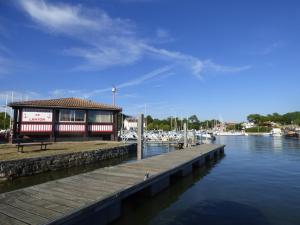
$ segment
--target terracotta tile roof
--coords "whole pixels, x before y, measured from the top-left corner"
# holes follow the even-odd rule
[[[138,120],[138,119],[133,117],[130,117],[125,119],[126,120],[129,122],[137,122]]]
[[[47,100],[37,100],[27,101],[13,102],[9,104],[9,106],[14,107],[29,107],[50,108],[67,108],[86,109],[92,109],[107,110],[122,111],[122,108],[116,106],[105,104],[93,102],[92,101],[78,98],[74,98],[72,97],[70,98],[51,99]]]

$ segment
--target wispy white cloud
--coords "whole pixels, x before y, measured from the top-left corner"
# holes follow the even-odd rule
[[[128,98],[133,99],[139,98],[142,97],[138,94],[134,93],[121,93],[123,94],[117,93],[118,99],[130,99]]]
[[[168,31],[164,29],[160,28],[159,27],[156,31],[156,33],[157,37],[162,39],[169,38],[170,38],[170,35]]]
[[[68,96],[84,98],[89,98],[90,96],[88,91],[81,90],[75,89],[56,89],[49,92],[51,99],[53,96],[53,98],[70,97]]]
[[[15,58],[15,54],[14,53],[10,48],[5,45],[5,40],[10,36],[9,32],[2,26],[2,28],[0,23],[0,78],[12,73],[18,71],[25,69],[29,69],[30,68],[30,64],[24,60],[20,61]],[[1,18],[0,16],[0,20],[1,22]]]
[[[261,51],[260,54],[265,55],[267,55],[273,52],[277,49],[283,47],[284,43],[285,42],[280,41],[276,41],[278,42],[275,42],[270,45]]]
[[[3,56],[2,56],[0,52],[0,79],[1,77],[2,76],[9,73],[10,72],[10,68],[11,64],[10,60],[9,60]]]
[[[160,49],[147,45],[149,46],[145,46],[150,53],[153,53],[167,60],[174,60],[178,63],[183,65],[189,69],[196,77],[201,78],[205,72],[229,73],[235,73],[250,69],[252,65],[240,66],[242,67],[232,66],[226,66],[215,63],[211,60],[200,60],[199,58],[179,52],[166,50],[167,49]]]
[[[10,58],[9,59],[10,51],[10,50],[4,46],[4,45],[0,43],[0,77],[4,75],[9,73],[11,71],[12,67],[12,62]]]
[[[116,88],[119,90],[127,88],[134,86],[138,86],[152,79],[159,77],[164,76],[169,73],[172,67],[173,66],[166,66],[154,70],[150,72],[137,77],[137,78],[116,85]],[[76,96],[85,98],[89,98],[101,93],[110,92],[111,92],[112,87],[106,87],[106,88],[91,90],[82,90],[62,89],[57,89],[50,92],[51,95],[55,97],[70,96]]]
[[[20,61],[15,59],[12,54],[8,54],[9,48],[6,53],[6,51],[1,51],[1,48],[0,51],[0,78],[5,77],[16,72],[27,70],[27,71],[32,69],[33,67],[33,65],[32,64],[25,61],[26,60]]]
[[[247,53],[251,55],[266,56],[270,55],[275,52],[285,47],[288,44],[284,41],[280,40],[276,41],[270,41],[267,43],[264,42],[264,43],[259,46],[256,43],[255,45],[251,47],[251,50]]]
[[[53,30],[54,31],[69,32],[69,30],[64,30],[72,28],[76,30],[81,28],[88,29],[97,29],[97,23],[87,18],[83,15],[81,15],[81,11],[80,7],[73,7],[69,5],[65,4],[59,4],[55,5],[49,4],[43,1],[29,0],[22,0],[21,4],[27,12],[32,18],[34,20],[41,25]]]
[[[39,98],[41,96],[37,93],[32,91],[28,91],[12,90],[7,90],[5,91],[0,91],[0,106],[4,106],[6,103],[6,98],[8,102],[9,103],[13,101],[22,101]]]
[[[204,72],[210,71],[219,72],[239,72],[250,68],[250,66],[235,67],[231,66],[230,67],[217,64],[210,60],[203,60],[190,55],[153,46],[149,40],[141,37],[136,28],[134,22],[126,19],[117,18],[113,18],[101,9],[88,9],[78,5],[52,3],[41,0],[23,0],[21,3],[22,8],[39,26],[47,32],[50,32],[68,36],[81,41],[81,45],[64,50],[63,54],[84,59],[85,63],[75,68],[85,70],[97,70],[118,65],[126,65],[135,63],[148,55],[157,60],[165,59],[179,65],[183,65],[197,77],[201,78]],[[167,30],[161,28],[156,31],[156,37],[153,38],[155,43],[155,38],[167,39],[171,38]]]
[[[158,69],[154,70],[139,77],[133,80],[123,83],[119,85],[116,86],[119,88],[123,88],[133,86],[135,86],[145,82],[155,77],[163,75],[170,71],[172,67],[170,66],[166,66]]]
[[[167,43],[174,42],[175,39],[170,33],[167,29],[161,28],[157,28],[155,32],[155,37],[148,41],[154,44],[163,44]]]
[[[139,45],[141,41],[137,36],[134,25],[130,20],[115,18],[111,18],[105,11],[98,9],[92,10],[78,6],[72,6],[65,4],[59,4],[49,3],[45,1],[39,1],[28,0],[24,1],[21,1],[21,6],[25,11],[39,26],[41,28],[47,32],[55,33],[68,36],[81,41],[81,45],[64,50],[63,53],[70,56],[79,57],[84,59],[86,63],[78,67],[77,69],[91,70],[97,70],[116,65],[124,65],[133,63],[140,59],[142,55],[142,51]]]
[[[166,116],[170,116],[170,112],[172,115],[173,111],[173,106],[168,102],[170,101],[159,101],[155,102],[151,101],[152,102],[146,101],[145,102],[138,104],[128,104],[124,105],[124,109],[125,109],[124,113],[127,114],[134,116],[135,116],[140,113],[144,113],[147,115],[151,115],[157,118],[158,117],[162,118],[162,117]]]

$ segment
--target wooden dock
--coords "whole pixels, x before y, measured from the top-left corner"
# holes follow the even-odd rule
[[[184,176],[191,172],[195,166],[200,166],[206,162],[216,157],[224,152],[224,145],[201,145],[156,156],[115,166],[98,169],[94,171],[69,177],[22,189],[6,193],[0,195],[0,225],[14,224],[18,225],[27,224],[98,224],[106,224],[120,217],[122,200],[131,195],[140,191],[143,191],[151,196],[168,187],[171,176]]]

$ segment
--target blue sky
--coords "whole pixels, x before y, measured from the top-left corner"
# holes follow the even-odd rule
[[[243,121],[249,113],[283,113],[300,109],[300,43],[300,1],[237,1],[147,0],[96,0],[74,1],[41,1],[37,0],[11,1],[0,0],[0,100],[2,105],[7,93],[14,91],[15,98],[34,99],[69,97],[82,97],[105,103],[112,103],[111,87],[115,85],[118,89],[117,104],[123,107],[125,113],[134,115],[143,111],[156,117],[197,115],[201,119],[217,118],[227,121]]]

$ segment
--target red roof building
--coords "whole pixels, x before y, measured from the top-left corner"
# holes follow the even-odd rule
[[[40,100],[13,102],[8,105],[14,109],[13,139],[26,137],[37,138],[48,138],[55,141],[73,138],[80,139],[94,139],[117,140],[117,123],[118,125],[117,114],[122,111],[122,108],[116,106],[93,102],[89,100],[74,98],[62,98],[58,99]]]

